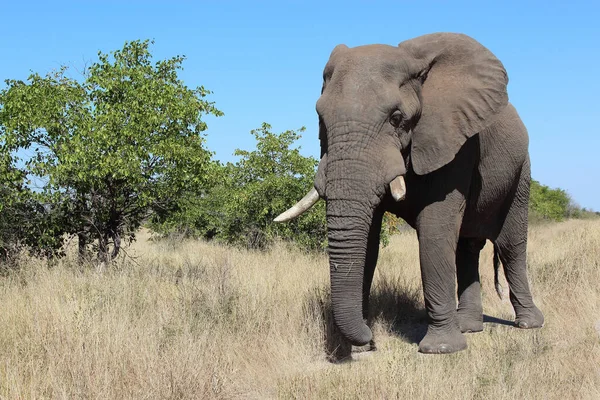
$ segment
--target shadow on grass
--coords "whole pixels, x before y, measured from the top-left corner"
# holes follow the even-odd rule
[[[384,278],[378,281],[371,290],[369,313],[370,317],[369,322],[370,327],[375,322],[380,322],[392,333],[398,336],[406,342],[414,344],[420,342],[425,335],[427,330],[427,317],[422,298],[421,289],[417,287],[412,287],[400,279],[391,280]]]
[[[515,325],[514,321],[511,321],[491,316],[483,314],[483,320],[484,324],[488,323],[489,324],[493,324],[511,326],[511,327]]]
[[[392,282],[384,278],[378,281],[372,289],[370,299],[370,317],[367,323],[371,327],[375,322],[380,323],[392,333],[408,343],[418,343],[425,335],[427,328],[427,318],[419,288],[412,288],[399,280]],[[375,341],[361,347],[353,346],[344,338],[334,322],[329,287],[317,289],[310,293],[305,304],[312,318],[318,319],[323,324],[324,347],[330,362],[340,362],[350,360],[352,352],[362,352],[375,350]]]

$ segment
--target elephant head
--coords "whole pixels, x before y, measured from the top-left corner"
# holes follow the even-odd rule
[[[410,187],[405,187],[404,176],[409,168],[418,176],[433,172],[452,161],[465,141],[485,128],[507,103],[507,75],[501,62],[487,49],[470,37],[461,34],[437,33],[419,37],[400,43],[398,47],[383,45],[371,45],[350,48],[340,44],[333,50],[324,70],[322,93],[316,104],[319,121],[322,158],[316,176],[314,189],[294,207],[278,217],[277,221],[287,220],[300,214],[320,198],[326,199],[331,286],[334,318],[342,333],[355,345],[363,345],[371,341],[372,335],[362,316],[362,295],[363,275],[371,226],[376,211],[387,196],[401,202]]]

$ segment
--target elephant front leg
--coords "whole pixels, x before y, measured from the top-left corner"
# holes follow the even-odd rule
[[[459,238],[456,254],[456,260],[458,291],[459,304],[458,305],[458,319],[461,332],[479,332],[483,330],[483,312],[481,298],[481,289],[479,273],[479,255],[481,250],[485,244],[485,239],[465,238]]]
[[[453,191],[445,201],[431,204],[424,209],[418,219],[417,228],[419,243],[421,271],[425,303],[429,321],[427,333],[419,344],[419,351],[423,353],[450,353],[462,350],[468,346],[466,340],[460,329],[457,316],[455,295],[456,287],[455,283],[456,271],[456,250],[463,206],[460,201],[453,205],[451,196],[458,194]]]

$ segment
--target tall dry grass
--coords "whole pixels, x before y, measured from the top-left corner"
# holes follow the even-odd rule
[[[408,232],[393,237],[389,246],[382,250],[373,290],[374,330],[379,351],[352,356],[356,361],[334,364],[327,361],[327,354],[342,355],[347,348],[332,329],[328,299],[328,264],[325,256],[305,254],[282,245],[266,253],[247,252],[193,241],[150,242],[144,236],[129,251],[129,256],[103,272],[81,267],[70,256],[55,265],[24,259],[19,269],[0,279],[0,398],[100,398],[104,399],[207,398],[320,398],[529,399],[600,399],[600,336],[594,327],[600,318],[600,221],[572,221],[530,229],[529,266],[535,299],[547,318],[542,330],[523,331],[504,324],[514,318],[508,300],[501,301],[495,296],[490,245],[481,255],[482,293],[486,322],[484,332],[468,336],[469,349],[456,354],[439,356],[417,354],[417,343],[425,329],[415,234]]]

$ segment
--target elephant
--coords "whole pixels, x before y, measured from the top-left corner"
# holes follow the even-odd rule
[[[426,334],[419,343],[420,353],[451,353],[466,349],[467,341],[463,333],[483,331],[483,316],[478,255],[488,239],[494,244],[496,269],[501,261],[509,288],[509,297],[515,313],[515,326],[523,329],[543,327],[544,316],[533,300],[526,270],[526,258],[530,177],[529,139],[527,130],[507,94],[508,76],[503,64],[482,44],[463,33],[432,33],[401,42],[398,46],[375,44],[350,48],[342,44],[334,48],[324,69],[321,94],[316,104],[321,155],[313,187],[303,199],[275,219],[278,223],[295,218],[321,199],[325,199],[332,306],[335,323],[345,338],[356,347],[372,342],[372,333],[367,323],[370,291],[379,250],[380,229],[384,212],[394,213],[416,230],[424,299],[428,322]]]

